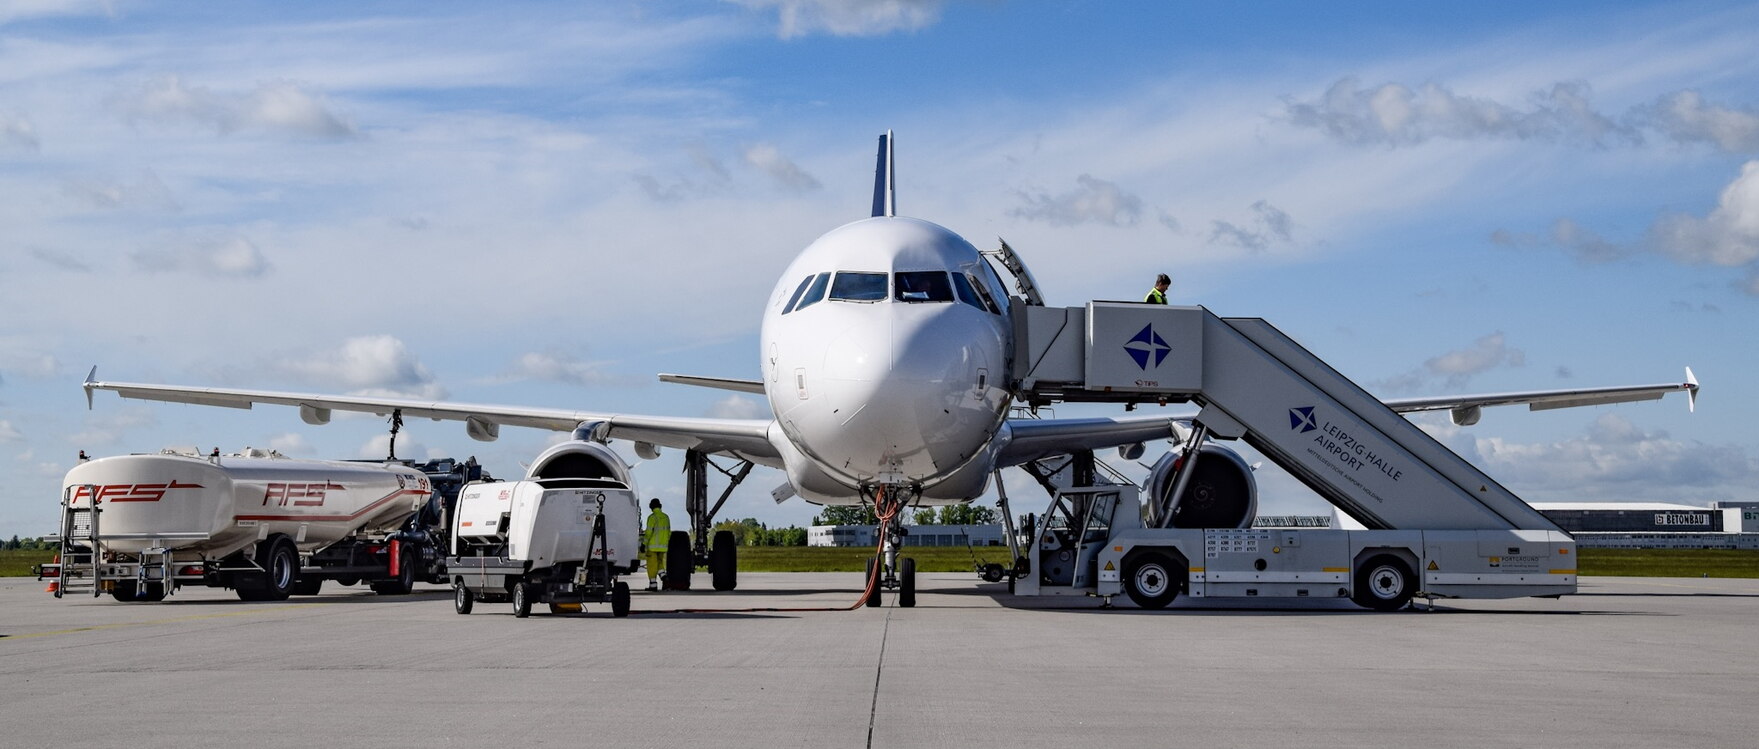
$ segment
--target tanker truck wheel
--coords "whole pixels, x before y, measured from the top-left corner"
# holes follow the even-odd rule
[[[314,596],[319,594],[323,584],[324,578],[300,578],[295,581],[293,591],[294,595],[307,596]]]
[[[411,563],[408,558],[401,558],[399,562],[398,575],[393,579],[374,582],[370,585],[372,592],[381,595],[405,595],[411,593],[416,582],[416,564]],[[399,549],[404,557],[413,556],[419,558],[419,554],[412,554],[407,551],[411,546],[405,546]]]
[[[625,617],[629,615],[631,607],[630,590],[628,584],[622,581],[617,581],[613,587],[611,595],[611,609],[614,617]]]
[[[137,583],[134,581],[129,581],[117,580],[111,588],[110,593],[115,600],[121,602],[132,602],[136,600],[137,588]]]
[[[291,595],[299,567],[297,551],[293,543],[285,536],[277,535],[259,544],[255,561],[264,572],[247,574],[238,581],[236,592],[241,599],[254,601],[271,600],[285,600]]]
[[[135,601],[156,602],[164,600],[167,595],[167,585],[161,582],[149,582],[141,586],[135,597]]]
[[[532,607],[532,603],[528,586],[525,582],[515,582],[512,592],[513,613],[516,618],[528,618]]]

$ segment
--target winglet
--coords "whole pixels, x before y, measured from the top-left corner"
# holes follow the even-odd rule
[[[1696,378],[1689,365],[1685,370],[1687,380],[1685,387],[1688,393],[1688,402],[1689,412],[1695,412],[1695,403],[1700,387],[1699,383]]]
[[[93,410],[93,391],[96,383],[95,376],[97,367],[95,364],[91,369],[83,384],[83,387],[88,404],[88,410]]]
[[[894,184],[893,152],[892,143],[892,131],[888,130],[879,137],[872,211],[872,217],[890,217],[896,215]]]

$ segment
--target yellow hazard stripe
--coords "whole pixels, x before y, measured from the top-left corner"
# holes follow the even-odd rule
[[[1349,567],[1323,567],[1321,572],[1330,573],[1344,573],[1349,572]]]
[[[1577,569],[1551,569],[1548,574],[1559,575],[1572,575],[1577,574]]]

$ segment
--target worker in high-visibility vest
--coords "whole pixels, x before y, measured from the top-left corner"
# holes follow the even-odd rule
[[[650,501],[651,512],[647,519],[644,537],[644,545],[646,552],[647,575],[649,580],[647,590],[654,591],[659,589],[658,578],[664,574],[671,531],[669,518],[661,509],[661,501],[656,497]]]
[[[1160,273],[1157,277],[1154,287],[1145,296],[1144,303],[1165,305],[1168,303],[1166,297],[1166,292],[1170,287],[1170,278],[1166,273]]]

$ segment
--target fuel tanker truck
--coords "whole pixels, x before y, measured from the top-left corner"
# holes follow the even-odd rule
[[[443,461],[418,467],[396,461],[360,462],[291,459],[273,451],[248,448],[231,456],[177,449],[89,460],[72,469],[64,480],[60,533],[63,551],[54,563],[38,567],[39,579],[51,580],[56,597],[80,590],[122,601],[159,601],[183,584],[231,588],[243,600],[281,600],[295,594],[315,595],[327,579],[347,586],[364,582],[379,594],[407,594],[417,581],[443,581],[447,498],[435,490],[438,483],[455,494],[475,465]],[[434,478],[421,468],[437,470]]]

